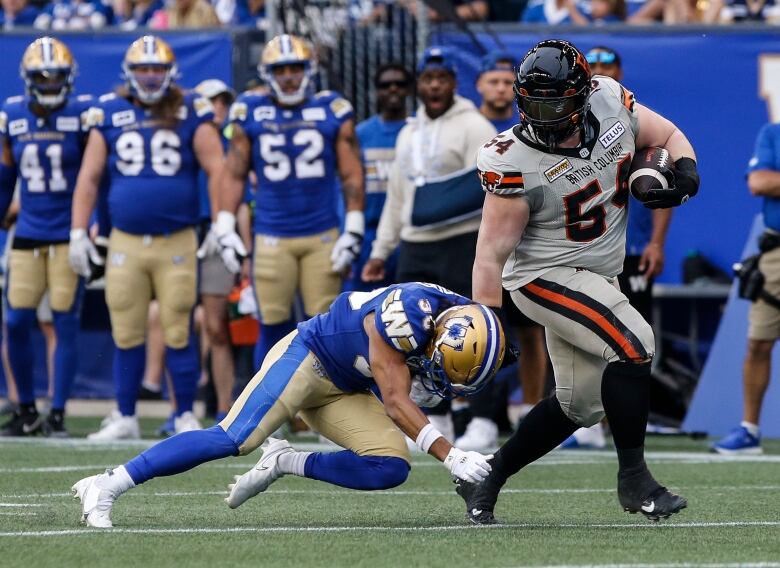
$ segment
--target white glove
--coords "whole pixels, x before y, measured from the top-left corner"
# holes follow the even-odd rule
[[[96,265],[104,265],[104,260],[100,255],[92,242],[87,235],[86,230],[81,228],[70,230],[68,257],[70,266],[76,274],[88,278],[91,273],[90,261]]]
[[[424,388],[420,379],[418,378],[413,378],[411,382],[410,399],[418,406],[427,408],[431,408],[439,404],[442,400],[442,398]]]
[[[243,260],[247,255],[247,252],[243,242],[235,230],[236,219],[234,215],[226,211],[220,211],[217,216],[216,222],[212,226],[212,230],[214,234],[221,258],[227,269],[234,274],[238,274],[241,270],[241,264]]]
[[[478,483],[484,480],[490,472],[492,468],[488,462],[493,456],[492,454],[486,456],[474,451],[464,451],[453,447],[448,454],[443,463],[448,469],[452,475],[462,480],[472,483]]]
[[[204,259],[209,256],[216,254],[220,251],[217,239],[213,225],[212,225],[197,252],[197,258]]]
[[[359,211],[350,211],[346,214],[344,231],[337,240],[332,251],[330,259],[332,263],[332,271],[340,273],[350,266],[355,259],[360,255],[365,229],[365,224],[363,212]]]

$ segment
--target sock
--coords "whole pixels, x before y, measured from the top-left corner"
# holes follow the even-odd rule
[[[559,402],[554,395],[543,400],[532,409],[518,426],[516,431],[495,455],[491,463],[497,481],[502,484],[507,478],[541,457],[556,447],[580,427],[567,417],[562,410]]]
[[[60,410],[64,408],[77,372],[77,339],[79,328],[79,316],[77,311],[72,310],[68,312],[53,312],[53,320],[56,336],[56,344],[54,360],[54,384],[52,404],[52,408]]]
[[[180,349],[171,348],[166,346],[166,365],[171,375],[176,401],[176,417],[185,412],[192,411],[194,401],[197,391],[197,385],[200,374],[200,364],[196,341],[193,335],[191,335],[187,346]]]
[[[155,477],[174,475],[186,471],[206,462],[238,454],[239,450],[237,445],[218,425],[204,430],[184,432],[171,437],[153,446],[128,462],[124,465],[133,482],[137,485]]]
[[[278,463],[282,473],[305,477],[305,465],[308,458],[313,452],[305,452],[295,451],[281,454],[278,459]]]
[[[290,319],[286,321],[278,324],[261,324],[260,337],[255,348],[254,359],[255,369],[259,369],[263,361],[268,353],[275,344],[295,329],[296,324],[294,320]]]
[[[746,421],[742,421],[740,425],[746,429],[751,436],[758,438],[760,435],[760,430],[758,425]]]
[[[650,363],[617,362],[608,364],[604,372],[602,382],[602,400],[606,415],[609,422],[621,470],[640,468],[644,467],[644,442],[649,409],[650,376]]]
[[[139,387],[142,380],[145,366],[145,343],[128,349],[116,348],[115,353],[113,371],[119,410],[123,416],[134,416]]]
[[[324,481],[342,487],[361,490],[378,490],[391,488],[399,485],[405,481],[411,468],[403,458],[382,456],[359,456],[351,451],[345,450],[338,452],[323,453],[319,452],[310,454],[306,459],[304,477]]]
[[[112,492],[115,496],[119,496],[136,485],[129,474],[125,466],[121,466],[108,470],[101,481],[101,486]]]
[[[18,395],[18,401],[20,405],[34,405],[35,401],[33,369],[33,354],[31,338],[31,330],[37,323],[36,311],[32,309],[21,309],[13,308],[6,302],[7,310],[5,317],[9,361],[16,384]]]

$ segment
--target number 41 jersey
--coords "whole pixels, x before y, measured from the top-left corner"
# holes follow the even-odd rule
[[[340,126],[354,115],[349,102],[334,92],[322,91],[295,107],[280,107],[271,96],[248,92],[242,95],[231,105],[229,120],[243,129],[251,143],[252,166],[258,177],[256,208],[261,214],[255,216],[255,234],[283,237],[294,237],[312,235],[339,226],[336,142]]]
[[[522,239],[505,264],[503,278],[505,289],[516,290],[555,266],[582,268],[607,277],[613,277],[621,272],[624,258],[628,199],[628,176],[638,130],[637,116],[633,94],[611,78],[595,75],[586,118],[587,144],[578,148],[558,149],[553,154],[521,135],[518,127],[505,131],[479,150],[477,165],[484,190],[498,195],[526,197],[531,209],[531,217]]]

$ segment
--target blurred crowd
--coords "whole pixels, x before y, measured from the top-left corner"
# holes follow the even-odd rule
[[[427,18],[429,22],[463,21],[518,22],[536,24],[591,26],[619,23],[642,25],[658,23],[669,24],[759,22],[776,23],[780,21],[780,5],[774,0],[578,0],[446,0],[429,3]],[[43,30],[91,30],[113,27],[125,30],[144,28],[159,30],[189,28],[235,27],[265,29],[267,25],[265,0],[53,0],[49,2],[37,0],[2,0],[0,27],[7,29],[31,27]],[[395,7],[403,9],[417,16],[418,0],[334,0],[330,14],[345,23],[351,21],[360,25],[369,25],[387,20]]]

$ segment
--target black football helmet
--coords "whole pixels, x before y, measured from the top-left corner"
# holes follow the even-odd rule
[[[521,127],[534,139],[551,151],[583,126],[591,90],[591,72],[585,56],[572,44],[563,40],[545,40],[540,42],[527,53],[516,70],[514,90],[520,116]]]

